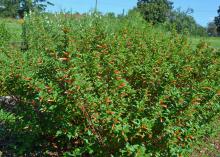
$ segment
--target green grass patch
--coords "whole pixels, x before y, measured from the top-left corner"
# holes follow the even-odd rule
[[[220,125],[219,127],[220,119],[218,118],[214,120],[206,130],[203,136],[200,137],[195,143],[196,143],[195,146],[193,153],[190,155],[193,157],[199,157],[197,156],[204,157],[216,157],[220,155]]]
[[[191,40],[192,40],[192,44],[194,47],[202,40],[207,42],[211,47],[216,48],[220,48],[220,37],[192,37]]]
[[[22,23],[22,20],[18,20],[10,18],[0,18],[0,23],[4,23],[6,26],[8,30],[9,31],[10,31],[12,39],[11,37],[11,40],[13,42],[17,42],[21,40],[22,26],[21,27]]]

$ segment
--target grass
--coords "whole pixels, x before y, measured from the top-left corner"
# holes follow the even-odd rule
[[[211,46],[214,48],[220,48],[220,37],[193,37],[191,38],[192,42],[192,45],[195,46],[199,43],[199,41],[203,40],[207,41],[210,45]]]
[[[18,20],[10,18],[0,18],[0,23],[4,23],[9,30],[9,32],[12,32],[12,42],[17,42],[21,40],[21,34],[22,30],[21,23],[22,25],[22,20]]]
[[[220,37],[211,37],[209,38],[208,39],[208,43],[209,41],[211,45],[216,48],[220,48]]]
[[[207,132],[206,136],[202,137],[201,138],[198,142],[197,140],[196,143],[197,143],[191,156],[192,157],[199,157],[197,156],[204,157],[219,157],[220,155],[220,129],[219,125],[220,121],[218,118],[211,123],[211,127],[209,128],[212,130],[207,131]]]

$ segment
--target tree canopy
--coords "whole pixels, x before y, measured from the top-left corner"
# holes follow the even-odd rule
[[[7,17],[15,17],[17,16],[17,12],[19,7],[19,0],[1,0],[0,3],[0,16]]]
[[[217,27],[217,31],[220,35],[220,5],[219,8],[217,12],[218,12],[218,16],[215,17],[215,20],[214,20]]]
[[[162,23],[165,22],[170,13],[171,12],[173,3],[171,1],[167,0],[138,0],[137,5],[138,10],[142,13],[145,19],[146,20],[153,23],[154,24],[158,23]]]
[[[210,22],[209,24],[208,22],[207,31],[207,32],[209,36],[217,36],[218,35],[217,31],[217,27],[215,23],[216,22]]]
[[[25,12],[29,13],[32,10],[44,11],[46,9],[47,5],[53,5],[52,3],[47,0],[1,0],[0,3],[0,16],[9,17],[15,17],[19,15],[21,17],[23,17]]]
[[[183,11],[179,8],[177,9],[172,11],[168,19],[167,23],[168,27],[174,27],[177,31],[179,33],[185,32],[186,31],[190,33],[192,35],[196,35],[202,36],[206,35],[206,29],[198,24],[197,25],[196,21],[191,14],[193,13],[193,9],[189,8],[185,11]]]

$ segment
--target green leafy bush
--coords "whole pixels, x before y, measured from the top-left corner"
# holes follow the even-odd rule
[[[191,146],[196,139],[201,136],[214,117],[218,116],[220,110],[219,95],[219,52],[211,48],[205,43],[200,43],[196,49],[192,48],[186,36],[181,36],[174,32],[170,34],[165,34],[145,23],[139,15],[130,15],[120,19],[101,16],[97,15],[85,16],[79,19],[75,19],[69,15],[59,15],[51,16],[33,14],[25,18],[23,38],[28,48],[26,52],[11,53],[10,57],[6,56],[0,58],[0,71],[1,75],[0,79],[8,94],[19,96],[21,100],[17,107],[17,113],[20,118],[13,130],[23,135],[17,148],[20,154],[23,154],[38,150],[48,154],[56,151],[59,155],[70,156],[179,156],[190,152]]]

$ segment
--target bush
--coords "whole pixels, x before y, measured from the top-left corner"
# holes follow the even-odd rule
[[[19,144],[14,151],[20,154],[27,154],[34,151],[38,153],[59,155],[70,156],[172,156],[184,155],[189,152],[194,141],[204,134],[204,129],[208,127],[213,118],[219,115],[220,108],[218,83],[220,77],[218,72],[219,52],[211,48],[205,43],[200,43],[196,49],[192,48],[186,36],[181,36],[174,32],[168,35],[155,29],[150,25],[145,23],[139,15],[132,15],[119,19],[96,15],[87,16],[77,19],[67,15],[60,15],[50,16],[33,14],[25,18],[24,29],[24,40],[28,46],[27,51],[22,53],[14,53],[9,57],[0,58],[0,71],[1,75],[0,79],[7,93],[20,97],[20,102],[17,107],[16,112],[20,118],[13,129],[18,135],[22,135],[23,139],[18,137]]]

